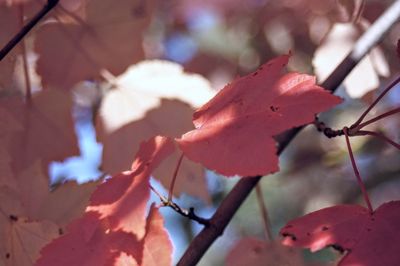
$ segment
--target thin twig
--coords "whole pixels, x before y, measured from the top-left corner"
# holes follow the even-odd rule
[[[257,176],[253,177],[247,177],[240,180],[223,200],[218,208],[210,220],[210,225],[202,230],[192,241],[178,263],[179,266],[196,265],[211,245],[223,232],[225,228],[236,212],[258,182],[262,176]],[[380,41],[390,28],[400,17],[400,0],[397,0],[387,9],[361,37],[354,46],[352,51],[336,68],[333,72],[321,86],[328,90],[334,92],[344,79],[357,64],[367,53],[373,47]],[[302,127],[288,131],[280,140],[277,154],[280,155],[296,135],[301,131]]]
[[[48,0],[46,5],[28,22],[25,26],[21,28],[19,32],[3,47],[0,52],[0,61],[16,46],[33,27],[51,10],[56,6],[59,1],[60,0]]]
[[[348,130],[348,129],[346,126],[343,130],[345,135],[346,143],[349,155],[352,165],[356,178],[363,195],[365,201],[371,214],[373,213],[373,209],[367,192],[356,164],[351,146],[349,139]]]
[[[184,156],[183,152],[182,152],[180,157],[179,158],[175,169],[174,172],[171,183],[169,188],[168,195],[168,201],[172,201],[173,194],[176,178],[177,180],[177,175],[182,161]]]
[[[400,82],[400,76],[399,76],[392,82],[389,85],[374,101],[362,114],[358,120],[350,127],[350,130],[354,129],[352,128],[357,128],[361,123],[365,117],[376,104],[392,89],[396,84]]]
[[[397,143],[392,140],[386,136],[384,134],[372,131],[364,130],[360,130],[353,135],[354,136],[363,136],[367,135],[376,137],[390,144],[396,148],[400,150],[400,144]]]
[[[264,228],[264,232],[266,239],[266,240],[271,241],[273,240],[273,236],[271,230],[270,225],[267,208],[265,204],[261,186],[260,186],[259,182],[256,186],[256,193],[258,204],[260,208],[261,216]]]
[[[180,207],[178,204],[174,202],[169,200],[158,192],[155,188],[150,185],[151,190],[159,197],[162,203],[162,206],[167,207],[169,207],[179,214],[189,219],[197,222],[207,227],[211,224],[210,223],[209,219],[203,218],[195,214],[194,209],[193,207],[190,207],[189,210]]]

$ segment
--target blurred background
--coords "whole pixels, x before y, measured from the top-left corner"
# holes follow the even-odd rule
[[[215,93],[238,76],[248,74],[270,59],[278,55],[292,53],[287,70],[317,75],[318,81],[323,81],[347,53],[357,39],[394,1],[383,0],[355,1],[284,0],[280,1],[258,0],[175,0],[171,1],[160,1],[150,14],[148,26],[139,37],[144,53],[143,59],[158,59],[172,61],[182,66],[181,72],[199,74],[204,77],[211,94]],[[263,177],[261,185],[272,232],[278,240],[278,230],[291,219],[322,208],[342,203],[363,203],[349,159],[344,138],[327,139],[312,126],[308,126],[296,138],[280,158],[280,173]],[[185,132],[190,125],[191,111],[200,106],[180,96],[158,96],[162,101],[148,108],[138,117],[127,121],[135,124],[119,134],[109,134],[106,123],[114,118],[104,119],[104,113],[110,113],[107,99],[115,91],[109,79],[100,81],[88,79],[74,86],[71,90],[74,99],[73,114],[80,155],[49,164],[49,173],[53,186],[73,178],[81,183],[107,176],[118,170],[117,163],[111,166],[104,165],[107,151],[116,147],[113,137],[122,140],[128,136],[135,139],[135,145],[150,133],[142,128],[143,123],[154,125],[164,133],[160,119],[167,119],[174,129],[165,133],[176,137]],[[396,23],[375,50],[370,53],[336,93],[345,99],[343,104],[320,116],[323,122],[335,129],[352,124],[393,78],[399,75],[399,59],[396,53],[396,45],[400,35],[400,23]],[[400,152],[381,140],[370,137],[355,137],[351,139],[357,163],[375,208],[387,201],[400,199]],[[238,181],[238,177],[225,178],[211,171],[193,170],[189,165],[185,173],[193,174],[180,189],[184,192],[187,187],[199,184],[205,188],[187,193],[177,193],[176,203],[185,208],[194,207],[197,214],[204,217],[210,217],[224,197]],[[204,256],[199,265],[224,265],[226,254],[241,237],[251,236],[264,239],[263,224],[256,195],[252,193],[239,210],[225,232]],[[201,226],[165,208],[163,212],[169,232],[174,243],[174,262],[178,260],[193,237],[201,230]],[[369,129],[381,132],[396,142],[400,142],[399,131],[399,116],[397,114],[371,125]],[[400,105],[400,91],[395,87],[369,115],[373,116]],[[332,261],[338,256],[337,252],[328,250],[315,253],[304,251],[304,256],[307,261],[318,265]],[[33,84],[33,90],[41,90],[40,78],[35,72],[35,63],[38,57],[33,48],[34,44],[29,43],[32,74],[37,79]],[[157,190],[166,195],[168,180],[157,178],[152,181]],[[174,121],[182,119],[179,115],[184,115],[189,125],[173,125]],[[176,111],[180,103],[174,101],[184,102],[183,111]],[[11,93],[1,90],[3,98]],[[148,85],[134,85],[143,89]],[[154,201],[159,202],[158,198],[153,194]],[[138,97],[138,106],[142,103]]]

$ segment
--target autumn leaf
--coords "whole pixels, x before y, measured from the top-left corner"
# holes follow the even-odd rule
[[[57,225],[49,221],[43,221],[39,222],[33,221],[29,221],[25,218],[20,217],[16,218],[10,216],[7,221],[0,218],[0,225],[3,231],[7,231],[7,234],[0,234],[1,236],[0,250],[2,251],[0,258],[0,264],[6,266],[31,266],[35,261],[38,258],[40,249],[53,239],[59,236],[59,229]]]
[[[41,171],[41,164],[37,162],[18,175],[14,176],[12,171],[0,171],[0,240],[0,253],[6,255],[0,256],[0,265],[7,265],[30,266],[38,258],[40,249],[50,241],[59,236],[62,229],[55,221],[45,220],[36,220],[37,215],[36,211],[39,209],[50,193],[46,176]],[[52,203],[59,205],[59,209],[63,207],[62,201]],[[0,168],[3,170],[6,165],[4,165]],[[67,199],[62,200],[67,201]]]
[[[0,113],[6,115],[6,118],[1,118],[2,122],[13,126],[11,128],[5,127],[0,137],[0,142],[6,147],[12,160],[12,167],[14,171],[19,172],[25,169],[40,159],[43,165],[43,169],[47,170],[48,163],[52,161],[61,161],[67,157],[79,154],[71,112],[72,104],[71,96],[67,93],[60,91],[51,91],[47,90],[34,94],[32,100],[25,103],[21,97],[11,97],[0,99]]]
[[[162,134],[166,136],[175,137],[182,133],[192,128],[191,118],[193,111],[188,105],[176,100],[162,100],[161,106],[146,113],[144,118],[127,124],[111,133],[101,137],[103,144],[103,160],[102,169],[107,172],[116,172],[120,169],[126,169],[130,163],[128,157],[132,158],[139,145],[141,139],[148,139],[156,133]],[[207,203],[209,199],[206,182],[204,176],[204,168],[200,165],[188,160],[184,158],[179,170],[173,194],[178,196],[184,193],[201,198]],[[177,148],[173,154],[164,160],[156,170],[153,175],[167,188],[169,187],[173,173],[179,159],[181,152]],[[170,124],[170,118],[178,115],[180,120]],[[116,152],[121,156],[114,157]]]
[[[346,252],[344,256],[339,263],[340,266],[353,265],[373,266],[380,265],[394,266],[400,264],[400,255],[396,244],[400,236],[400,231],[398,225],[400,222],[400,201],[392,201],[382,205],[371,214],[366,208],[356,205],[340,205],[327,208],[311,213],[291,221],[283,228],[281,229],[280,234],[285,237],[283,244],[290,246],[308,248],[312,251],[316,251],[331,246],[342,252]]]
[[[38,260],[37,265],[118,265],[113,262],[121,263],[135,261],[139,266],[146,257],[151,261],[154,255],[160,254],[159,248],[165,249],[168,254],[172,248],[162,224],[162,219],[152,209],[146,219],[146,207],[150,192],[149,182],[150,174],[161,161],[172,152],[174,148],[172,140],[164,137],[155,137],[142,144],[130,171],[117,174],[98,187],[91,197],[90,203],[83,217],[73,222],[68,226],[66,234],[52,242],[41,251],[42,257]],[[161,246],[154,245],[154,241],[158,241]],[[166,261],[163,257],[159,259]]]
[[[95,189],[102,182],[102,178],[98,180],[85,183],[79,184],[74,181],[69,181],[59,185],[48,193],[46,197],[42,202],[42,203],[35,213],[34,218],[38,220],[49,220],[54,222],[58,225],[63,227],[74,219],[80,217],[84,212],[89,202],[90,197]]]
[[[228,85],[206,104],[195,112],[193,120],[196,129],[185,134],[177,141],[184,154],[191,160],[202,163],[206,167],[228,176],[236,175],[247,176],[264,175],[278,170],[278,158],[276,154],[276,144],[273,137],[288,129],[312,122],[317,113],[327,110],[340,102],[339,98],[331,94],[315,84],[315,78],[308,75],[295,73],[281,74],[283,67],[287,64],[289,56],[281,56],[270,61],[253,73],[238,79]]]
[[[100,220],[99,214],[92,212],[86,214],[83,218],[76,220],[68,226],[66,234],[56,239],[41,250],[41,256],[36,262],[35,266],[44,266],[57,265],[61,266],[74,265],[113,265],[113,261],[117,258],[120,252],[122,251],[137,258],[140,257],[140,245],[134,234],[125,232],[121,230],[109,231],[105,220]]]
[[[147,219],[146,234],[144,238],[143,249],[142,265],[145,266],[172,265],[172,256],[173,248],[167,232],[163,225],[164,223],[163,218],[159,212],[157,208],[152,205],[150,212]]]
[[[244,265],[261,266],[267,265],[270,266],[279,266],[283,265],[288,266],[300,266],[305,265],[301,253],[296,249],[283,246],[278,242],[268,242],[255,238],[241,238],[229,252],[225,260],[225,266],[240,266]]]
[[[158,136],[152,138],[148,141],[141,144],[135,160],[132,165],[132,170],[120,173],[98,187],[90,199],[91,204],[86,210],[89,211],[100,213],[103,220],[106,217],[112,229],[122,229],[128,232],[135,232],[139,237],[143,237],[145,224],[145,215],[146,205],[149,198],[150,188],[148,184],[151,173],[160,163],[166,157],[174,151],[174,146],[172,140],[168,138]],[[135,202],[135,208],[132,208],[132,202]]]
[[[14,8],[9,8],[3,5],[0,0],[0,48],[4,47],[18,30],[19,28],[18,17],[18,10]],[[18,50],[19,49],[15,49],[10,53],[1,61],[0,68],[0,96],[6,91],[10,91],[13,87],[13,76]]]
[[[127,169],[131,163],[129,158],[133,157],[139,146],[140,141],[158,134],[171,137],[176,137],[193,128],[191,119],[194,108],[199,107],[214,95],[207,80],[198,74],[185,73],[180,65],[167,61],[153,60],[143,62],[131,67],[116,80],[118,87],[107,93],[102,102],[99,114],[96,120],[96,127],[99,139],[103,144],[102,170],[108,173],[115,173]],[[208,203],[209,199],[203,167],[184,158],[177,177],[174,195],[178,196],[184,193],[201,198]],[[176,150],[173,155],[167,158],[153,174],[167,189],[170,185],[172,176],[180,155],[180,151]],[[171,123],[171,117],[177,118]],[[115,156],[116,151],[120,156]]]
[[[41,26],[36,35],[35,44],[35,50],[38,54],[37,71],[42,78],[43,87],[70,89],[77,82],[88,79],[96,79],[100,77],[100,71],[106,69],[114,75],[118,75],[125,71],[127,67],[143,58],[142,37],[143,32],[149,22],[154,6],[154,1],[128,0],[116,1],[108,0],[104,1],[89,1],[86,7],[86,20],[80,20],[74,24],[65,24],[58,22],[50,22]]]

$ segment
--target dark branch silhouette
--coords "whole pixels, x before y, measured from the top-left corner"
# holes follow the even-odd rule
[[[0,61],[14,48],[39,21],[51,10],[58,4],[59,0],[48,0],[46,5],[23,27],[20,30],[1,50],[0,53]]]

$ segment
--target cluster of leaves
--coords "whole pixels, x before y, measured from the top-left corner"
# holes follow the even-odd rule
[[[156,1],[104,1],[64,0],[55,7],[49,20],[35,28],[33,44],[25,40],[2,61],[0,67],[0,145],[6,148],[0,151],[0,236],[0,261],[2,265],[91,265],[172,265],[172,246],[157,206],[149,203],[151,188],[149,181],[152,174],[177,197],[184,192],[209,202],[209,198],[201,165],[225,176],[240,175],[244,178],[269,174],[279,171],[276,137],[289,129],[314,122],[315,115],[331,108],[341,102],[340,98],[332,95],[317,85],[315,76],[284,71],[290,56],[284,55],[271,60],[249,75],[235,79],[204,105],[214,94],[206,80],[198,75],[184,73],[179,65],[166,62],[152,61],[130,66],[146,57],[141,38],[156,9]],[[286,245],[304,247],[316,250],[329,246],[348,252],[341,262],[342,266],[356,263],[395,265],[399,259],[392,244],[384,241],[390,236],[394,243],[398,237],[396,226],[400,218],[396,213],[398,202],[390,202],[373,211],[354,205],[336,206],[313,213],[288,223],[281,231]],[[84,80],[93,80],[92,95],[88,95],[90,108],[95,108],[95,119],[98,138],[104,145],[102,171],[112,175],[109,179],[79,185],[73,181],[64,182],[49,191],[47,170],[50,162],[79,154],[72,118],[73,98],[69,90]],[[227,261],[228,266],[272,262],[270,263],[304,265],[299,251],[276,244],[249,238],[241,240],[232,250]],[[0,46],[5,43],[21,28],[25,17],[29,17],[42,7],[42,1],[0,1],[0,20],[7,24],[7,30],[0,34]],[[382,243],[380,253],[373,258],[365,255],[373,252],[375,242]],[[107,91],[101,102],[97,96],[102,81],[112,88],[101,87]],[[35,68],[28,64],[30,54],[27,49],[38,56]],[[230,16],[242,8],[238,4],[225,15]],[[179,122],[171,125],[169,119],[179,113]],[[176,177],[171,175],[177,162],[181,169]],[[237,257],[237,250],[247,250],[246,256]],[[353,96],[361,96],[372,88],[368,88]],[[81,88],[72,89],[83,98]],[[388,75],[383,69],[373,69],[378,73]],[[190,9],[183,4],[177,12]],[[193,115],[193,130],[191,120],[193,108],[199,108]],[[359,127],[351,134],[356,135],[363,127]],[[218,1],[206,1],[211,7]],[[193,8],[197,1],[189,1]],[[387,254],[383,262],[381,253]],[[224,0],[216,5],[225,5]]]

